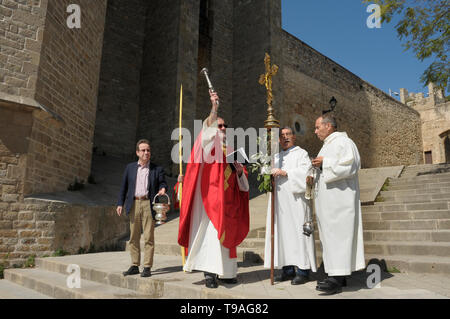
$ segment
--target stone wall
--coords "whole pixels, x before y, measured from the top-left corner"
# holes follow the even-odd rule
[[[145,31],[145,26],[148,2],[144,0],[109,0],[107,6],[104,41],[103,42],[102,58],[98,96],[98,104],[95,128],[94,146],[97,154],[101,154],[129,158],[134,154],[135,148],[140,98],[140,90]]]
[[[445,140],[450,136],[450,102],[438,104],[427,108],[421,108],[419,111],[421,116],[422,126],[423,152],[431,152],[432,162],[434,164],[450,162],[449,142]]]
[[[67,15],[66,8],[73,2],[69,0],[49,1],[47,10],[36,89],[35,99],[45,107],[56,114],[61,118],[63,125],[59,126],[40,117],[36,117],[33,125],[28,153],[27,176],[27,189],[30,193],[49,192],[67,189],[68,185],[76,179],[87,181],[90,171],[97,102],[97,96],[106,2],[105,0],[97,1],[83,0],[78,2],[81,9],[81,29],[69,29],[66,24]]]
[[[31,130],[32,114],[28,111],[17,112],[7,108],[0,108],[0,195],[0,205],[3,201],[5,208],[9,203],[23,200],[24,190],[24,182],[26,170],[26,163],[27,159],[26,152],[28,145],[28,140]]]
[[[7,257],[9,265],[22,264],[31,255],[38,257],[49,256],[59,249],[74,255],[82,250],[99,249],[116,245],[118,241],[129,233],[129,220],[125,217],[118,217],[115,211],[115,207],[109,206],[92,206],[29,198],[22,203],[12,203],[7,209],[5,203],[0,203],[0,260],[3,261]]]
[[[408,92],[405,88],[400,89],[400,97],[402,102],[419,112],[421,118],[422,128],[423,152],[424,161],[428,160],[431,164],[446,163],[450,163],[450,102],[446,102],[444,92],[440,89],[435,87],[433,83],[428,83],[428,95],[426,98],[423,93]]]
[[[266,88],[258,83],[260,75],[265,72],[264,59],[266,52],[270,54],[272,63],[281,66],[282,60],[280,41],[281,31],[281,1],[234,0],[234,34],[233,57],[233,107],[232,126],[245,128],[252,127],[259,128],[264,126],[264,122],[267,118]],[[274,98],[273,105],[275,109],[279,110],[283,104],[283,92],[281,88],[282,68],[279,73],[273,81]],[[279,118],[280,114],[276,113],[275,117]]]
[[[40,60],[40,52],[43,38],[44,28],[47,6],[47,0],[4,0],[0,2],[0,92],[6,93],[12,95],[27,97],[34,97],[37,78],[37,71]]]
[[[383,166],[405,165],[418,164],[422,162],[421,151],[420,121],[419,114],[414,110],[399,102],[371,85],[293,36],[284,31],[283,36],[283,65],[284,103],[280,111],[280,120],[282,125],[289,125],[295,128],[297,136],[297,144],[304,148],[312,155],[317,155],[322,144],[314,134],[314,128],[315,120],[321,115],[322,111],[330,108],[329,102],[333,95],[338,102],[334,113],[338,122],[338,130],[347,132],[350,138],[354,140],[359,149],[363,168]]]
[[[146,138],[150,140],[152,149],[152,160],[165,168],[167,173],[171,175],[173,167],[171,156],[172,145],[176,142],[171,142],[172,131],[178,127],[179,117],[179,99],[180,85],[183,84],[183,127],[192,128],[195,117],[197,95],[198,63],[199,1],[176,1],[154,0],[149,4],[149,17],[146,24],[145,45],[142,71],[141,102],[139,116],[139,126],[137,139]]]

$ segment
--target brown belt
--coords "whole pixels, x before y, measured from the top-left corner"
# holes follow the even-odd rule
[[[135,196],[134,199],[137,200],[148,200],[149,199],[148,196],[149,195],[145,195],[140,197]]]

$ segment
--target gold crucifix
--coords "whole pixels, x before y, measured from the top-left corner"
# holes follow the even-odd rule
[[[264,64],[265,62],[265,67],[266,73],[260,75],[259,82],[261,85],[265,85],[267,92],[268,117],[265,123],[265,128],[279,127],[279,121],[274,118],[273,112],[274,110],[272,106],[273,95],[272,94],[272,76],[276,75],[278,69],[278,65],[271,65],[270,56],[268,53],[265,53]]]

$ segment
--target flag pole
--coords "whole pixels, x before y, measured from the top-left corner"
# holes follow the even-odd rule
[[[182,108],[183,92],[183,88],[181,83],[180,90],[180,97],[179,118],[179,175],[183,175],[182,158],[183,157],[182,150]],[[179,208],[181,212],[182,198],[182,182],[180,182],[178,188],[179,204]],[[182,264],[184,268],[185,262],[185,249],[182,245],[181,248]]]

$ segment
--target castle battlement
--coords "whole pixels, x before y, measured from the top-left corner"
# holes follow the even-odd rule
[[[446,102],[443,90],[437,87],[432,83],[428,83],[428,91],[427,96],[422,92],[416,93],[412,92],[408,92],[408,90],[404,88],[400,88],[400,98],[401,102],[417,110],[426,109],[435,107],[439,104]]]

